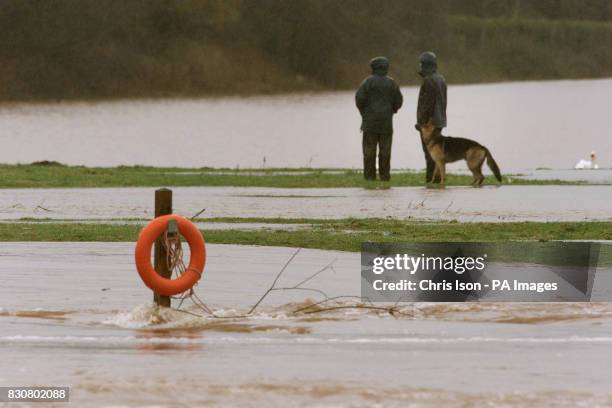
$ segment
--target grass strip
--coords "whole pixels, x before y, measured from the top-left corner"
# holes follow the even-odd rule
[[[536,223],[532,222],[508,223],[407,222],[409,221],[372,219],[360,220],[346,219],[348,220],[335,220],[318,224],[312,224],[312,228],[287,231],[283,230],[216,230],[204,231],[205,239],[209,243],[295,247],[332,250],[359,251],[361,243],[365,241],[386,242],[479,242],[521,240],[612,240],[612,222],[564,222]],[[137,225],[113,224],[47,223],[0,223],[0,241],[58,241],[135,242],[142,226]]]
[[[329,169],[273,169],[257,170],[253,169],[239,170],[202,168],[197,169],[183,168],[167,168],[136,166],[100,167],[66,166],[53,162],[49,165],[0,165],[0,188],[99,188],[104,187],[215,186],[297,188],[318,188],[351,187],[371,189],[380,189],[403,186],[424,186],[424,171],[410,171],[394,173],[390,182],[364,181],[360,170],[337,169],[330,174]],[[502,184],[525,185],[581,185],[585,182],[554,180],[527,180],[505,175]],[[450,186],[464,186],[472,184],[472,177],[467,175],[447,174],[446,184]],[[492,176],[488,176],[484,184],[498,184]]]

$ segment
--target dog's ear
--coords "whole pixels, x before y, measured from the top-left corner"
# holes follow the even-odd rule
[[[421,130],[421,125],[417,124],[414,125],[414,126],[416,130],[420,132]]]

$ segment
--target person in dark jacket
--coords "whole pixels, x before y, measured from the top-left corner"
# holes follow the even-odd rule
[[[378,158],[378,163],[380,180],[387,182],[390,178],[390,164],[393,129],[392,118],[402,105],[403,98],[397,83],[387,75],[389,67],[389,60],[384,57],[376,57],[369,62],[373,74],[364,80],[356,93],[355,101],[362,118],[361,129],[363,133],[362,143],[364,160],[364,179],[369,180],[376,180],[376,158],[377,146],[379,151]]]
[[[437,72],[437,60],[436,55],[432,52],[424,52],[419,56],[420,66],[419,75],[423,78],[419,93],[417,111],[417,124],[415,127],[419,130],[421,125],[427,124],[430,120],[435,128],[435,132],[434,136],[440,136],[442,128],[446,127],[447,86],[443,76]],[[425,144],[422,144],[426,162],[426,183],[438,180],[432,180],[435,167],[435,163],[430,156]]]

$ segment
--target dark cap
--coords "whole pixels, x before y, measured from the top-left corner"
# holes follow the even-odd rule
[[[378,56],[380,57],[373,58],[370,62],[370,66],[374,74],[385,75],[388,73],[389,67],[389,61],[386,57],[382,56]]]
[[[426,51],[428,52],[423,52],[419,57],[419,61],[420,63],[433,64],[437,64],[437,58],[436,54],[430,51]]]
[[[419,56],[420,68],[418,72],[421,76],[425,76],[433,74],[437,69],[437,59],[436,54],[430,51],[426,51],[428,52],[424,52]]]

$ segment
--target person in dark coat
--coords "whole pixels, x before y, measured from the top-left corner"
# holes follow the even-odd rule
[[[447,124],[446,116],[447,96],[447,88],[445,80],[443,76],[437,72],[437,60],[436,55],[432,52],[424,52],[419,56],[420,66],[419,74],[423,78],[419,93],[417,109],[417,124],[415,127],[419,130],[421,125],[425,124],[431,120],[435,130],[434,136],[440,136],[442,130]],[[429,183],[437,180],[432,180],[435,164],[430,156],[425,144],[422,144],[426,162],[426,182]]]
[[[390,177],[390,164],[393,129],[392,118],[402,105],[403,98],[398,85],[391,77],[387,76],[389,68],[389,60],[384,57],[376,57],[369,62],[373,74],[364,80],[355,95],[356,104],[362,118],[361,129],[363,133],[362,143],[364,160],[364,179],[369,180],[376,180],[376,153],[378,147],[378,164],[380,181],[388,181]]]

